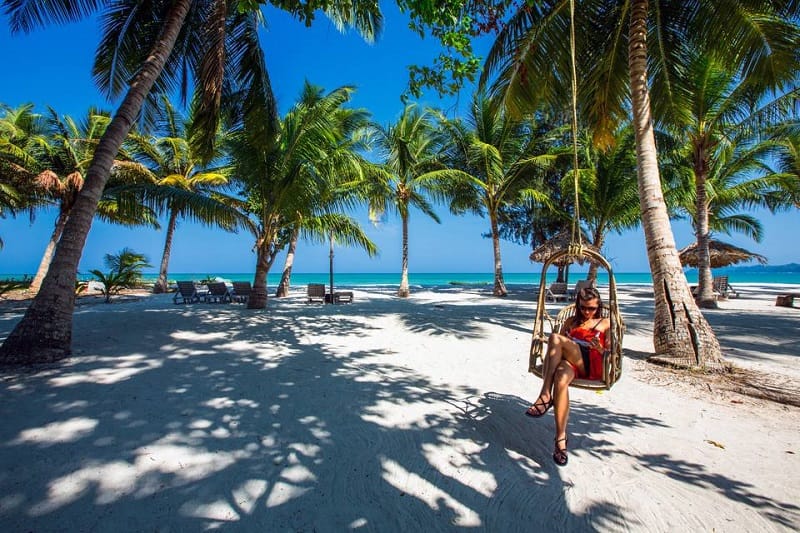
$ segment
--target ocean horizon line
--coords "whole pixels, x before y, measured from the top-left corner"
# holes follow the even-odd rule
[[[409,272],[409,284],[415,286],[485,286],[494,284],[494,272]],[[333,276],[336,287],[380,286],[399,286],[401,276],[400,272],[334,272]],[[731,283],[800,284],[800,272],[766,272],[734,271],[725,272]],[[236,272],[202,271],[200,272],[179,272],[169,273],[168,278],[169,282],[184,281],[194,281],[199,282],[218,278],[226,281],[253,281],[254,272]],[[538,285],[541,281],[541,272],[503,272],[505,285]],[[304,285],[310,283],[330,284],[330,272],[292,272],[291,285]],[[614,276],[616,284],[652,284],[651,272],[615,272]],[[280,282],[282,271],[269,273],[267,280],[268,286],[275,286]],[[568,277],[569,284],[585,278],[586,271],[571,271]],[[152,283],[158,278],[158,271],[143,272],[143,282]],[[605,285],[609,283],[608,273],[602,269],[598,274],[598,284]],[[697,283],[697,271],[686,271],[688,283]],[[556,280],[557,272],[551,269],[545,279],[548,284]],[[0,277],[8,279],[23,279],[23,274],[4,274],[0,273]],[[79,278],[83,281],[94,279],[89,275],[79,272]]]

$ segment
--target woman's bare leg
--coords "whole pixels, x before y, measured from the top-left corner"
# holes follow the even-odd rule
[[[554,413],[556,432],[555,439],[558,440],[566,437],[566,430],[570,407],[569,406],[569,386],[576,376],[572,367],[564,361],[557,368],[555,372],[553,381],[554,385],[553,393]],[[565,444],[562,448],[566,448]]]
[[[567,451],[567,435],[566,431],[569,414],[569,386],[576,376],[575,372],[571,366],[563,361],[556,370],[554,374],[554,388],[553,392],[554,414],[556,430],[553,457],[554,460],[558,466],[565,466],[568,460]]]
[[[583,364],[578,345],[565,336],[555,333],[550,335],[548,342],[548,348],[547,353],[544,359],[542,372],[543,384],[536,402],[529,409],[529,414],[535,416],[539,416],[545,412],[548,405],[553,397],[554,375],[564,360],[568,360],[577,366],[582,370]]]

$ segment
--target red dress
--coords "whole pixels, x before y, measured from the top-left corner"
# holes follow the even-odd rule
[[[576,371],[577,377],[592,380],[603,380],[603,353],[593,348],[586,348],[588,351],[588,360],[589,362],[588,375]],[[568,335],[572,338],[590,343],[592,339],[596,336],[602,346],[605,346],[605,331],[598,332],[595,328],[588,329],[586,328],[576,327],[569,330]]]

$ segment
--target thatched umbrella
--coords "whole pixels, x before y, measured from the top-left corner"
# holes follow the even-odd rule
[[[718,268],[754,260],[762,264],[766,264],[767,260],[764,256],[754,253],[730,244],[712,239],[709,243],[710,268]],[[694,267],[698,266],[699,253],[697,242],[696,242],[679,251],[679,256],[681,263],[685,266]]]
[[[572,235],[570,229],[564,229],[555,236],[539,246],[531,253],[530,258],[531,261],[543,263],[549,258],[556,253],[567,249],[572,242]],[[566,256],[557,262],[555,266],[565,266],[577,261],[580,265],[584,262],[585,258],[573,258]],[[582,231],[582,243],[583,247],[599,253],[599,250],[591,244],[587,236]]]

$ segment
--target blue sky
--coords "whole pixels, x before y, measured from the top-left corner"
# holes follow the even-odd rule
[[[275,9],[266,10],[268,28],[261,34],[272,82],[282,114],[293,103],[305,79],[328,90],[343,85],[354,85],[358,88],[351,105],[369,109],[378,122],[386,124],[396,119],[403,108],[399,98],[407,83],[407,65],[430,63],[437,51],[434,41],[421,39],[407,28],[407,19],[398,13],[394,2],[382,2],[386,17],[384,33],[375,45],[368,45],[356,33],[341,34],[323,17],[308,29]],[[91,64],[99,35],[92,21],[37,30],[29,35],[10,35],[7,18],[0,14],[0,44],[7,74],[0,88],[0,102],[13,106],[31,102],[42,112],[48,104],[60,113],[81,116],[93,105],[112,110],[117,102],[107,102],[96,90],[91,79]],[[493,268],[491,241],[481,236],[488,231],[488,221],[474,216],[452,217],[444,205],[437,208],[442,224],[437,224],[416,210],[410,217],[409,254],[410,272],[491,272]],[[255,260],[252,237],[246,233],[232,234],[183,221],[175,234],[170,265],[170,272],[253,272]],[[35,272],[52,228],[55,211],[38,211],[32,225],[25,214],[15,219],[0,219],[0,232],[6,245],[0,252],[0,274]],[[336,270],[342,272],[400,272],[401,234],[399,220],[391,216],[378,227],[371,225],[364,211],[354,213],[381,251],[378,257],[370,258],[361,250],[336,248]],[[127,246],[148,255],[152,264],[159,264],[165,233],[149,229],[126,229],[96,221],[89,234],[79,271],[102,267],[102,256]],[[800,261],[796,247],[790,245],[800,224],[798,210],[781,214],[757,213],[765,228],[765,238],[758,244],[739,234],[720,238],[766,256],[772,265]],[[644,237],[640,230],[611,236],[604,252],[617,272],[648,272]],[[326,272],[328,267],[328,246],[300,243],[294,272]],[[501,250],[505,272],[539,272],[540,265],[529,262],[530,248],[503,241]],[[420,102],[455,114],[471,99],[469,86],[457,96],[442,101],[434,94],[426,94]],[[685,246],[694,240],[687,223],[673,222],[677,247]],[[281,255],[272,270],[278,273],[284,262]]]

